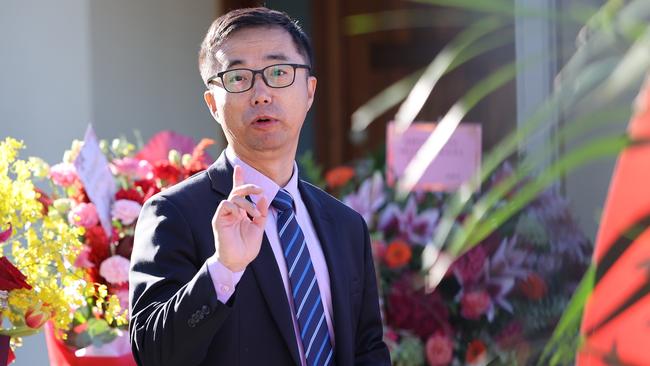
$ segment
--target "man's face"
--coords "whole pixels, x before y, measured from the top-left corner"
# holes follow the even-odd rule
[[[256,74],[253,87],[249,90],[241,93],[229,93],[222,87],[220,79],[205,92],[205,99],[214,117],[222,127],[229,143],[241,157],[271,159],[277,156],[294,156],[298,142],[299,134],[307,112],[312,104],[316,85],[316,78],[309,75],[308,70],[299,68],[295,70],[295,79],[293,84],[284,88],[271,88],[265,84],[260,74]],[[298,64],[305,64],[306,60],[298,51],[289,33],[278,27],[258,27],[239,30],[232,34],[216,51],[216,58],[220,66],[217,72],[241,68],[258,70],[270,65],[283,63]]]

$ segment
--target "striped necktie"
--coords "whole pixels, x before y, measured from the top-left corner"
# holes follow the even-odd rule
[[[280,241],[286,261],[292,292],[295,314],[299,325],[301,339],[308,366],[333,365],[333,350],[330,339],[322,301],[313,266],[303,233],[299,226],[294,213],[292,196],[285,190],[280,188],[271,205],[278,210],[277,225]]]

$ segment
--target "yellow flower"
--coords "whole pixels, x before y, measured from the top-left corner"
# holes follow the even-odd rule
[[[72,319],[72,309],[82,306],[86,300],[83,295],[91,285],[84,280],[84,272],[72,265],[82,247],[79,237],[84,231],[69,225],[66,219],[55,210],[50,210],[50,214],[44,215],[41,204],[38,200],[33,180],[44,176],[43,171],[46,166],[40,159],[18,160],[18,153],[23,147],[23,143],[12,138],[6,138],[0,145],[0,223],[11,223],[16,230],[3,249],[5,255],[11,254],[10,259],[27,278],[27,282],[32,286],[31,290],[22,289],[10,291],[8,298],[9,308],[3,312],[15,328],[24,326],[25,313],[31,308],[37,308],[44,305],[51,311],[51,318],[56,328],[67,329]],[[11,335],[11,329],[3,331]]]

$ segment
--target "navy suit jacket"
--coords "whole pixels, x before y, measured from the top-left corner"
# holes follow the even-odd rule
[[[225,304],[218,301],[215,288],[205,262],[215,251],[211,220],[220,201],[227,198],[232,188],[232,168],[222,152],[219,159],[206,170],[153,197],[145,203],[137,223],[130,275],[130,334],[133,353],[138,365],[228,365],[300,365],[298,349],[289,307],[281,276],[269,242],[265,235],[258,257],[247,267],[230,300]],[[383,340],[376,281],[367,227],[361,216],[328,194],[301,180],[298,186],[322,246],[331,282],[335,342],[334,357],[336,365],[390,365],[388,350]]]

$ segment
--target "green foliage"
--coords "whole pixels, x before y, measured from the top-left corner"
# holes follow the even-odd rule
[[[321,188],[324,188],[326,184],[322,177],[323,177],[323,168],[316,163],[313,154],[314,153],[310,150],[299,156],[297,160],[300,167],[300,172],[302,177],[311,183]]]

